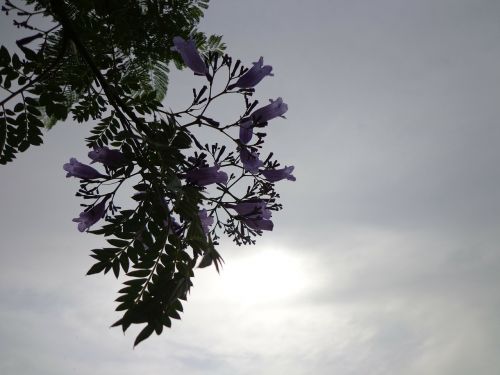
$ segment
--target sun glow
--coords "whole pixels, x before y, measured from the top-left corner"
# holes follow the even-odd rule
[[[253,304],[266,302],[281,301],[292,298],[303,290],[308,280],[303,266],[300,261],[299,257],[290,251],[274,248],[266,248],[248,254],[239,258],[227,262],[222,273],[224,289],[229,297],[245,304]]]

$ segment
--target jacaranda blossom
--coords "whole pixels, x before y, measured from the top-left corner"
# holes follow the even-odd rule
[[[206,186],[215,183],[226,184],[228,179],[228,175],[223,171],[219,171],[220,167],[217,165],[210,167],[203,167],[191,170],[186,173],[185,177],[188,182],[201,186]]]
[[[255,152],[251,152],[245,147],[241,147],[240,152],[240,159],[243,165],[243,168],[247,171],[251,173],[257,173],[259,172],[259,168],[263,165],[263,163],[259,158],[259,154]]]
[[[202,228],[205,234],[207,234],[210,230],[210,226],[212,226],[214,221],[214,217],[213,216],[209,216],[206,209],[203,209],[199,211],[198,215],[200,219]]]
[[[272,66],[267,65],[263,66],[263,57],[260,57],[258,62],[253,63],[253,67],[249,69],[246,73],[237,80],[235,84],[228,86],[228,89],[231,89],[235,87],[244,88],[251,88],[258,84],[265,76],[273,76],[272,72]]]
[[[103,217],[106,211],[106,200],[103,200],[102,202],[96,205],[92,208],[90,210],[86,211],[80,213],[78,218],[75,218],[71,221],[78,222],[78,231],[82,232],[89,229],[89,228]]]
[[[268,203],[262,200],[255,200],[253,201],[246,201],[240,202],[236,204],[227,204],[226,207],[233,209],[241,216],[240,220],[246,224],[249,227],[255,230],[266,230],[271,231],[273,228],[273,224],[270,219],[272,215],[270,210],[266,207]]]
[[[177,36],[173,38],[174,47],[171,49],[179,52],[184,63],[197,75],[205,75],[208,73],[208,69],[205,63],[198,52],[195,44],[192,39],[185,41],[181,36]]]
[[[177,222],[173,216],[170,216],[168,220],[165,219],[163,222],[164,226],[167,227],[169,226],[169,229],[168,234],[172,234],[179,235],[181,234],[183,229],[181,225]]]
[[[293,181],[297,180],[296,179],[291,173],[293,172],[294,168],[294,166],[288,166],[290,167],[285,166],[284,168],[278,169],[274,169],[261,170],[260,172],[266,179],[267,180],[271,182],[276,182],[285,179]]]
[[[247,218],[258,218],[271,219],[272,213],[267,207],[267,202],[260,199],[243,201],[235,204],[226,204],[226,207],[233,209],[239,214],[237,215],[243,216]]]
[[[239,140],[244,144],[248,144],[250,141],[253,135],[253,121],[249,118],[246,119],[239,124],[240,131],[239,129]]]
[[[282,98],[280,97],[274,101],[270,98],[270,104],[260,108],[253,112],[251,116],[255,123],[262,123],[267,122],[274,118],[282,116],[287,112],[288,108],[287,104],[283,102]]]
[[[88,152],[88,158],[92,159],[92,163],[99,162],[108,167],[113,169],[118,168],[123,166],[127,163],[127,159],[125,157],[120,151],[116,150],[112,150],[105,146],[103,147],[97,148],[92,151]]]
[[[69,163],[65,163],[62,168],[67,172],[66,177],[71,177],[73,176],[82,179],[87,180],[96,179],[102,177],[107,177],[100,173],[95,169],[85,164],[78,162],[76,158],[71,158]]]
[[[272,231],[274,226],[273,222],[271,220],[257,219],[244,219],[243,221],[246,225],[252,229],[257,230],[263,230]]]

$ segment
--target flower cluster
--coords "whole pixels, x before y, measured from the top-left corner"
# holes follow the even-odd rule
[[[239,245],[254,243],[255,237],[273,229],[272,212],[282,209],[274,184],[283,180],[295,181],[293,166],[281,166],[273,157],[272,153],[265,154],[264,146],[266,134],[261,131],[274,119],[284,116],[289,107],[280,97],[261,107],[253,97],[256,86],[268,76],[273,76],[271,65],[265,65],[262,57],[247,70],[229,56],[212,53],[205,58],[200,55],[193,40],[174,37],[174,49],[186,66],[196,75],[205,78],[206,84],[199,90],[193,89],[193,101],[186,109],[176,112],[163,108],[159,102],[147,98],[122,113],[113,113],[99,127],[88,140],[91,150],[87,153],[92,163],[100,163],[102,171],[72,158],[63,167],[69,177],[80,178],[80,188],[76,195],[91,203],[82,204],[85,208],[73,221],[78,223],[78,231],[105,235],[111,247],[93,250],[93,256],[97,261],[88,273],[113,271],[117,277],[122,269],[132,280],[120,293],[118,310],[126,313],[116,324],[126,329],[132,323],[147,322],[148,335],[160,325],[169,326],[171,318],[176,318],[177,302],[186,298],[194,268],[213,264],[218,271],[223,259],[215,248],[223,232]],[[222,124],[209,116],[208,107],[226,95],[235,95],[243,98],[244,106],[241,115],[229,122]],[[135,206],[122,209],[117,204],[117,196],[125,181],[130,181],[134,192],[132,196]],[[223,140],[210,145],[200,140],[195,130],[203,126]],[[214,84],[218,72],[224,69],[229,73],[221,91],[216,93]],[[106,222],[99,230],[92,227],[102,219]]]
[[[228,182],[233,178],[222,167],[235,167],[239,165],[243,172],[238,181],[245,177],[253,177],[255,184],[252,193],[231,203],[219,198],[207,200],[213,207],[208,210],[202,206],[198,210],[203,232],[207,235],[216,233],[209,229],[213,224],[215,219],[214,215],[218,209],[233,209],[238,215],[230,215],[231,220],[240,222],[243,226],[255,231],[272,230],[271,212],[267,205],[271,204],[271,209],[278,209],[279,206],[274,205],[274,196],[271,184],[284,180],[296,181],[293,175],[294,166],[278,168],[279,164],[261,160],[259,151],[263,143],[263,133],[258,133],[258,140],[251,145],[255,129],[265,127],[272,120],[285,114],[289,108],[280,96],[275,100],[270,99],[270,104],[252,110],[257,102],[247,106],[248,114],[223,128],[218,128],[217,122],[204,116],[207,106],[213,101],[214,97],[205,98],[206,104],[201,111],[195,105],[202,102],[199,94],[192,107],[182,113],[171,113],[177,117],[184,113],[196,118],[195,111],[201,112],[196,121],[178,127],[186,128],[194,124],[203,124],[213,127],[227,135],[226,129],[233,127],[238,128],[238,137],[232,139],[239,155],[238,159],[227,158],[225,163],[216,162],[209,166],[203,158],[207,155],[203,153],[200,158],[190,157],[191,165],[187,164],[186,170],[177,174],[178,178],[185,181],[186,185],[193,185],[203,189],[216,183],[224,193],[222,197],[228,194]],[[263,56],[248,70],[241,69],[240,75],[230,77],[234,82],[229,82],[226,87],[228,93],[237,88],[236,93],[243,93],[247,102],[252,93],[247,89],[252,89],[267,76],[273,76],[271,65],[264,65]],[[177,35],[173,40],[175,46],[173,50],[179,53],[182,60],[196,75],[207,76],[211,83],[210,68],[216,72],[215,66],[204,60],[198,52],[193,40],[185,40]],[[99,162],[111,173],[135,162],[127,159],[122,151],[102,145],[87,153],[92,163]],[[101,185],[103,180],[109,181],[114,178],[109,174],[104,174],[72,157],[63,167],[69,177],[73,176],[81,179],[86,184],[98,181]],[[106,215],[106,199],[114,197],[116,190],[98,199],[75,219],[80,231],[85,231]],[[134,199],[147,196],[143,190],[134,195]],[[266,200],[254,192],[259,190],[265,195],[271,193]],[[225,63],[230,64],[230,58],[224,57]],[[188,133],[189,137],[196,139],[192,133]],[[225,231],[231,234],[231,229]],[[171,210],[167,204],[167,211]],[[220,226],[219,214],[217,218]]]
[[[99,162],[105,166],[113,169],[125,166],[128,162],[123,153],[118,150],[112,150],[107,147],[97,147],[88,153],[88,157],[93,161],[90,163]],[[106,202],[115,192],[109,194],[99,203],[95,203],[84,211],[80,213],[79,217],[72,220],[78,223],[78,230],[82,232],[87,230],[105,216],[106,210]],[[102,174],[92,167],[80,162],[75,158],[70,158],[70,162],[63,165],[63,169],[67,172],[66,177],[76,177],[88,183],[94,180],[103,179],[109,179],[111,176]]]

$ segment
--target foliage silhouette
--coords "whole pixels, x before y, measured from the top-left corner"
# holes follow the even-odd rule
[[[17,17],[15,25],[32,33],[16,42],[24,58],[2,46],[0,50],[0,84],[6,95],[0,102],[0,162],[4,164],[13,160],[16,153],[42,143],[42,129],[64,120],[70,115],[78,122],[97,121],[86,140],[91,160],[101,165],[95,168],[72,158],[63,167],[69,177],[80,178],[80,187],[76,195],[84,200],[84,209],[75,220],[79,230],[105,236],[107,247],[92,250],[92,256],[96,261],[87,274],[114,272],[115,277],[125,276],[119,293],[117,310],[124,314],[113,326],[121,326],[124,332],[133,324],[145,324],[134,345],[171,326],[171,319],[179,319],[192,284],[195,268],[213,265],[219,271],[223,261],[216,249],[222,231],[239,245],[255,243],[255,237],[272,228],[271,212],[281,209],[274,183],[286,179],[294,181],[293,166],[281,168],[271,152],[264,161],[259,158],[267,134],[260,130],[288,110],[281,97],[257,109],[258,101],[252,99],[255,86],[265,77],[271,75],[272,67],[263,65],[262,58],[249,69],[222,52],[225,48],[220,36],[207,37],[195,29],[207,6],[208,0],[105,0],[87,0],[76,3],[63,0],[26,0],[26,10],[6,0],[2,10]],[[161,101],[166,94],[170,61],[180,68],[187,65],[204,84],[200,89],[193,89],[193,97],[187,108],[176,112],[163,107]],[[210,106],[230,95],[241,98],[243,111],[230,122],[222,124],[210,116]],[[125,182],[133,182],[133,207],[120,207],[117,202]],[[212,129],[223,141],[210,144],[202,142],[196,132],[200,128]],[[51,20],[48,27],[35,26],[37,17]],[[100,229],[89,230],[103,218],[106,222]],[[222,89],[217,90],[215,82],[222,82]]]

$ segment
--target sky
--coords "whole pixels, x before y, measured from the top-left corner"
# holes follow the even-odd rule
[[[226,261],[220,276],[211,268],[198,271],[181,321],[174,322],[173,328],[132,348],[137,329],[132,328],[125,334],[110,325],[119,318],[114,302],[119,285],[112,275],[83,276],[92,263],[88,250],[103,245],[100,237],[79,233],[71,219],[78,215],[77,181],[66,178],[62,166],[72,155],[84,162],[87,152],[83,141],[91,126],[62,123],[46,134],[44,145],[25,152],[13,163],[0,168],[0,373],[6,375],[121,374],[224,374],[411,375],[449,375],[494,374],[500,367],[500,168],[500,68],[500,2],[493,0],[315,0],[310,2],[290,0],[213,0],[199,29],[224,36],[230,54],[248,65],[262,56],[276,74],[259,83],[256,94],[260,100],[282,96],[289,108],[286,118],[271,121],[265,147],[286,165],[294,165],[297,181],[278,183],[284,210],[274,215],[275,229],[258,240],[256,246],[238,247],[225,240],[218,249]],[[166,105],[173,108],[190,99],[191,84],[199,81],[187,71],[172,73]],[[15,34],[6,33],[8,22],[1,18],[2,42]]]

